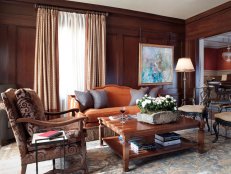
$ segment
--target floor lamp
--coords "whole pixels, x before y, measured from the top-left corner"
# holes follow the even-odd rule
[[[185,104],[186,98],[186,72],[192,72],[196,70],[194,68],[192,62],[190,58],[185,58],[185,57],[183,58],[179,58],[175,69],[177,73],[178,72],[183,72],[184,74],[183,80],[184,84],[184,97],[182,101],[182,104]]]

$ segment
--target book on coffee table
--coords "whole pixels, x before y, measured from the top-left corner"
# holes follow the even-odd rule
[[[151,150],[156,149],[156,144],[154,143],[147,143],[145,140],[141,139],[139,140],[137,140],[131,141],[130,145],[131,149],[132,150],[136,153],[138,153],[143,150]]]
[[[159,144],[163,146],[169,146],[179,144],[181,143],[181,139],[174,140],[168,141],[163,141],[156,139],[155,138],[155,143]]]
[[[157,139],[161,141],[165,141],[163,142],[167,141],[176,140],[180,139],[180,135],[174,132],[168,132],[170,133],[156,134],[155,135],[155,139]]]
[[[138,137],[134,137],[132,138],[127,142],[130,143],[134,141],[140,140],[142,139]],[[124,143],[123,137],[120,135],[118,138],[121,143]]]

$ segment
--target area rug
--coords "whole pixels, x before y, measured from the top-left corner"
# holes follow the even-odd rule
[[[223,137],[219,137],[218,143],[211,143],[215,136],[206,131],[205,136],[205,148],[206,152],[200,155],[196,150],[192,149],[152,157],[131,161],[129,166],[130,170],[127,174],[197,174],[224,174],[231,173],[231,140]],[[88,163],[89,173],[110,174],[118,174],[123,173],[122,168],[122,162],[121,158],[114,154],[112,150],[107,146],[99,147],[99,141],[93,141],[87,143],[87,159]],[[13,173],[17,173],[20,168],[20,162],[19,153],[17,149],[16,143],[15,143],[5,146],[0,149],[0,173],[4,174]],[[192,129],[190,130],[182,131],[180,132],[183,137],[193,140],[197,140],[197,130]],[[39,165],[39,173],[43,173],[50,169],[52,165],[51,160],[46,162],[41,162]],[[28,174],[35,173],[35,164],[30,164],[32,165],[28,165],[27,172]],[[230,133],[228,136],[230,137]]]

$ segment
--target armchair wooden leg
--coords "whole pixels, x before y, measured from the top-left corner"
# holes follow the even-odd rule
[[[21,174],[25,174],[26,173],[27,165],[28,164],[24,165],[21,165]]]
[[[216,137],[215,138],[212,142],[214,143],[218,140],[218,136],[219,132],[216,127],[217,127],[218,123],[215,121],[213,125],[213,127],[215,134]]]
[[[208,115],[206,115],[205,120],[206,118],[206,123],[208,128],[208,132],[210,132],[210,128],[208,120]]]
[[[55,165],[55,159],[52,159],[53,168],[53,172],[56,168]]]
[[[85,158],[84,167],[84,173],[87,174],[88,174],[88,169],[86,160]]]
[[[205,119],[207,125],[208,131],[209,132],[210,132],[210,128],[208,120],[208,113],[209,112],[205,111],[201,114],[203,115],[203,119]]]
[[[88,174],[88,173],[87,159],[85,158],[87,158],[86,155],[87,155],[86,144],[85,138],[83,135],[81,143],[82,149],[81,147],[83,162],[82,166],[83,164],[84,174]]]

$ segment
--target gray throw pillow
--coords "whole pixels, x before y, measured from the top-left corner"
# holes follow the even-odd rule
[[[158,87],[155,87],[150,90],[149,95],[151,97],[152,97],[156,98],[160,89],[159,85]]]
[[[98,109],[101,108],[106,108],[108,103],[108,101],[107,94],[105,90],[91,90],[90,92],[93,98],[94,102],[94,108]]]
[[[80,108],[79,108],[81,112],[85,111],[86,109],[93,108],[94,106],[94,102],[90,92],[88,91],[84,92],[78,91],[74,91],[76,99],[80,104]]]
[[[135,105],[136,105],[136,101],[137,99],[141,99],[147,92],[149,88],[147,87],[143,88],[142,88],[138,90],[134,89],[132,89],[130,90],[131,98],[129,106],[130,104],[130,106]]]

